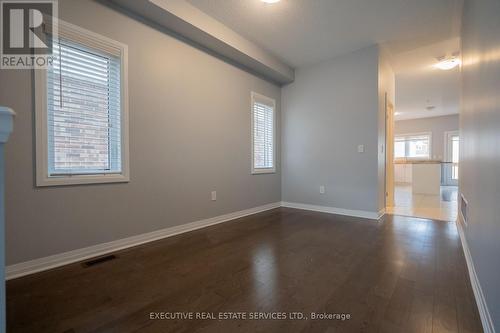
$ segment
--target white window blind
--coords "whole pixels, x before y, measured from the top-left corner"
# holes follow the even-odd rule
[[[121,145],[121,137],[120,72],[121,60],[119,56],[111,55],[71,41],[61,38],[53,41],[54,63],[47,71],[48,172],[49,176],[118,173],[122,172]]]
[[[253,171],[257,173],[260,172],[273,172],[275,168],[274,153],[274,120],[275,104],[273,100],[253,93],[252,98],[253,128]]]

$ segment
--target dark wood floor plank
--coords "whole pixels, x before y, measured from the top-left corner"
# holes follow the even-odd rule
[[[407,326],[407,333],[432,333],[433,327],[433,311],[434,295],[425,291],[415,289],[414,294]]]
[[[403,330],[407,323],[410,315],[410,311],[414,296],[415,291],[414,286],[414,281],[408,280],[402,277],[398,281],[395,289],[391,298],[384,317],[385,320],[390,322],[394,325],[399,326]]]
[[[434,296],[433,319],[433,333],[441,333],[458,332],[458,319],[457,315],[456,308],[455,298],[450,298],[438,294]]]
[[[281,208],[117,252],[117,259],[86,268],[76,264],[9,281],[7,285],[7,300],[8,332],[94,333],[101,332],[384,332],[481,332],[479,317],[455,224],[450,223],[386,215],[380,222],[369,220],[285,208]],[[206,313],[238,312],[300,312],[309,317],[311,313],[350,314],[350,320],[201,320],[150,320],[150,314],[157,312],[205,312]]]

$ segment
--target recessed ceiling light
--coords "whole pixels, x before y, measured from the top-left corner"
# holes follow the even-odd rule
[[[440,61],[436,64],[433,66],[435,67],[442,70],[449,70],[454,68],[460,64],[460,60],[456,57],[451,57],[453,58],[448,58]]]
[[[278,2],[281,0],[260,0],[263,2],[269,4],[273,4]]]

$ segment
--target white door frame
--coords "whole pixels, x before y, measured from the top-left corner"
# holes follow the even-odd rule
[[[443,158],[444,162],[452,162],[452,142],[451,137],[457,135],[455,136],[459,136],[459,130],[453,131],[444,131],[444,154]],[[452,168],[449,163],[445,163],[443,169],[444,174],[443,177],[443,181],[444,185],[458,185],[458,180],[452,180]]]

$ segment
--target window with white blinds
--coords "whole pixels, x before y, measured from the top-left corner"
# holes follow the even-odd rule
[[[126,110],[123,105],[125,89],[124,70],[124,56],[126,56],[126,46],[69,24],[65,31],[65,26],[60,24],[58,38],[52,38],[54,61],[43,74],[35,73],[37,101],[37,170],[37,184],[41,186],[124,181],[128,181],[128,138],[126,128]]]
[[[120,59],[69,41],[62,39],[53,40],[53,52],[55,59],[47,74],[48,147],[49,159],[49,176],[64,174],[86,174],[117,173],[121,172],[120,76]]]
[[[252,152],[253,156],[252,161],[252,173],[260,173],[275,172],[275,132],[275,101],[267,97],[254,93],[252,93]]]

